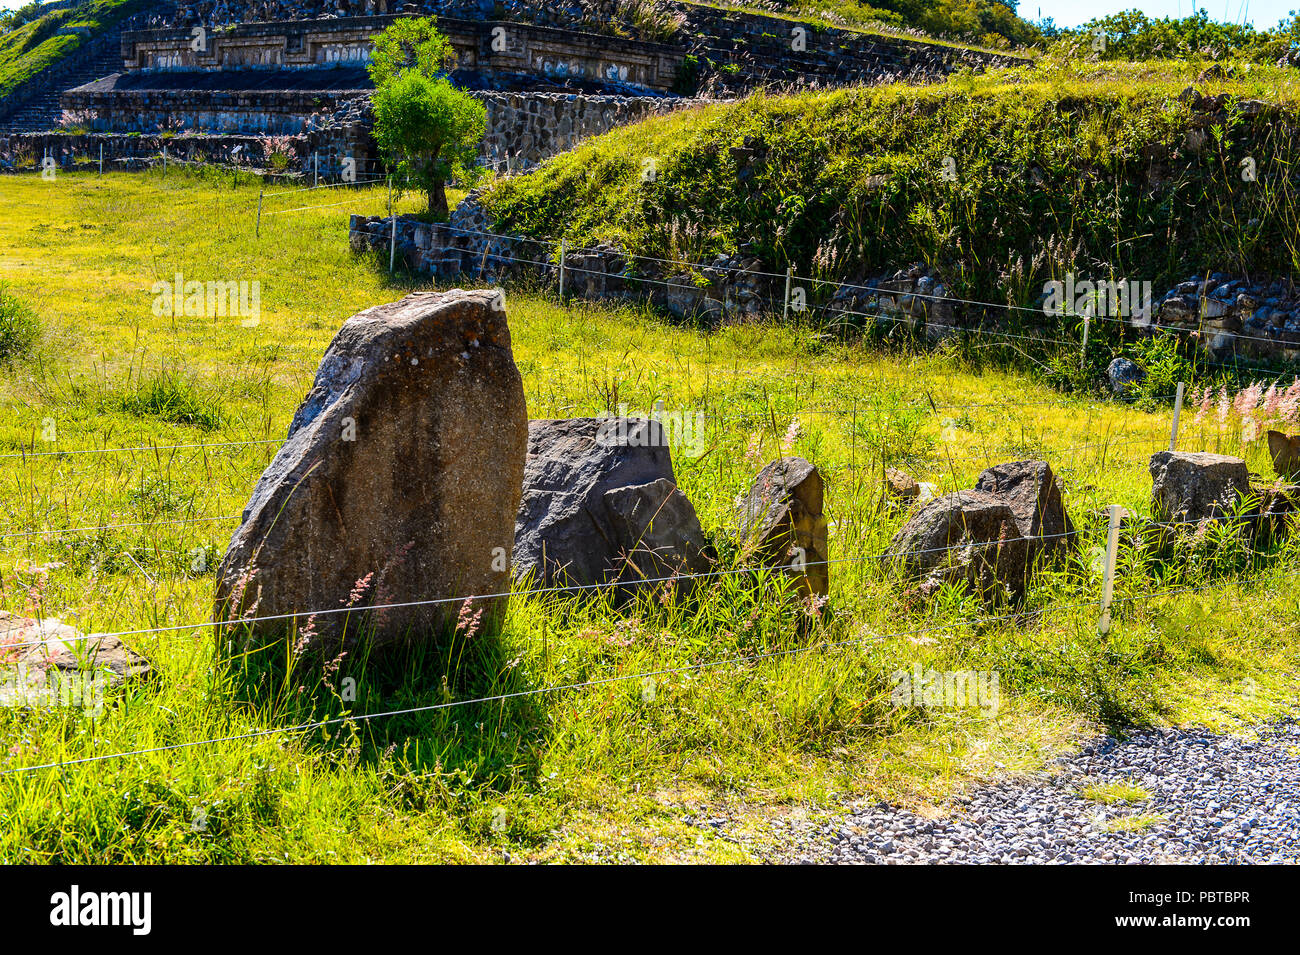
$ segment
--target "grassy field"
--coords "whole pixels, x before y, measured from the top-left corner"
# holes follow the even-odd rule
[[[550,294],[510,291],[506,307],[532,418],[596,413],[620,405],[705,413],[706,453],[674,460],[680,482],[727,561],[735,500],[761,466],[784,450],[810,458],[827,475],[832,567],[832,600],[821,613],[783,596],[774,581],[729,575],[708,584],[691,607],[657,593],[617,612],[600,599],[516,598],[501,634],[461,631],[400,659],[339,661],[326,673],[294,666],[235,672],[217,661],[208,628],[215,565],[252,487],[276,448],[329,340],[348,315],[421,286],[347,250],[347,213],[382,211],[382,190],[357,191],[348,205],[276,216],[278,210],[341,201],[336,189],[270,200],[255,239],[256,185],[172,173],[6,177],[0,197],[0,278],[43,322],[41,341],[3,370],[0,428],[0,565],[4,610],[62,618],[89,632],[173,628],[126,638],[157,665],[150,681],[117,692],[99,719],[71,710],[0,710],[0,770],[247,734],[321,718],[352,717],[316,731],[268,735],[0,776],[0,861],[255,861],[754,860],[768,852],[773,817],[820,814],[857,795],[938,800],[979,778],[1031,770],[1095,729],[1189,720],[1229,725],[1291,710],[1296,700],[1299,605],[1290,548],[1259,557],[1208,546],[1165,564],[1135,546],[1122,551],[1116,627],[1105,641],[1095,635],[1100,509],[1112,502],[1149,512],[1148,454],[1168,443],[1169,411],[1055,393],[996,348],[919,352],[836,341],[805,327],[735,326],[709,331],[670,324],[640,309],[558,303]],[[1068,507],[1086,532],[1077,560],[1038,575],[1019,614],[986,610],[959,590],[922,605],[875,558],[906,516],[882,505],[881,466],[897,465],[945,490],[969,486],[985,465],[1043,456],[1063,477]],[[997,671],[1003,698],[996,713],[891,707],[890,674],[918,663],[939,670]],[[180,272],[187,280],[260,281],[261,323],[156,316],[151,286]],[[1186,415],[1180,446],[1243,452],[1260,473],[1272,475],[1262,448]],[[468,700],[615,678],[627,678],[480,704]],[[378,720],[363,715],[438,703],[459,705]],[[722,831],[685,822],[720,813],[736,821]],[[142,451],[82,455],[79,449],[148,447]],[[356,680],[357,700],[343,700],[342,680]]]

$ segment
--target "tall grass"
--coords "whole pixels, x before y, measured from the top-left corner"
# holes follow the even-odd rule
[[[1261,719],[1290,705],[1297,665],[1293,545],[1243,549],[1232,525],[1186,547],[1125,535],[1114,630],[1104,642],[1095,635],[1101,508],[1113,502],[1149,514],[1148,452],[1168,443],[1169,415],[1055,391],[1018,364],[894,343],[825,338],[815,326],[768,323],[707,330],[677,326],[641,307],[559,303],[548,294],[506,290],[513,347],[532,418],[592,414],[620,404],[706,415],[703,455],[674,450],[674,468],[726,570],[738,568],[735,503],[763,464],[781,452],[808,456],[825,474],[833,565],[831,602],[819,611],[790,596],[773,574],[729,573],[704,581],[692,597],[656,588],[617,606],[609,594],[518,597],[499,631],[453,630],[384,656],[294,657],[295,634],[265,653],[230,659],[211,636],[213,569],[252,487],[276,449],[331,337],[349,315],[427,284],[346,251],[346,206],[254,228],[257,188],[184,176],[66,176],[51,184],[15,176],[3,199],[0,262],[42,262],[8,276],[14,290],[75,336],[45,370],[1,381],[0,606],[12,612],[61,617],[86,632],[148,631],[124,638],[155,663],[151,679],[112,691],[104,711],[0,709],[0,770],[102,755],[137,754],[0,778],[0,859],[7,861],[408,861],[754,859],[765,853],[683,821],[726,813],[759,830],[773,814],[828,811],[849,795],[938,799],[988,772],[1031,770],[1087,732],[1175,720]],[[1063,479],[1067,503],[1085,535],[1075,558],[1043,569],[1020,607],[987,607],[956,587],[925,603],[878,559],[907,513],[884,498],[880,471],[890,462],[946,490],[970,486],[986,465],[1027,456],[1046,457]],[[264,292],[259,327],[151,314],[149,285],[176,271],[203,278],[259,278]],[[1004,701],[997,713],[892,706],[892,673],[913,666],[999,671]],[[1270,467],[1261,445],[1184,419],[1183,446],[1242,452],[1261,473]],[[379,212],[386,195],[375,188],[356,193],[357,211]],[[47,233],[67,220],[87,224],[51,245]],[[113,454],[69,454],[103,447],[146,449]]]
[[[42,328],[40,320],[33,308],[11,292],[7,283],[0,281],[0,363],[8,365],[32,355],[41,336]]]

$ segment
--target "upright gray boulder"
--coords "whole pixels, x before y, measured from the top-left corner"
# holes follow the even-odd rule
[[[782,457],[768,464],[757,476],[738,510],[739,524],[738,533],[742,562],[783,569],[796,579],[799,590],[806,596],[826,597],[829,592],[828,529],[823,510],[824,486],[820,471],[801,457]]]
[[[1051,556],[1068,552],[1075,547],[1075,530],[1066,510],[1058,482],[1047,462],[1037,460],[1004,463],[985,470],[978,479],[974,490],[991,494],[1005,502],[1011,511],[1021,535],[1028,540],[1028,558],[1031,562],[1041,555]]]
[[[915,581],[923,594],[930,595],[946,583],[965,582],[974,593],[994,604],[1005,594],[1017,600],[1025,593],[1034,544],[1022,534],[1015,510],[1008,500],[987,490],[956,491],[936,499],[916,512],[894,536],[887,552],[896,569],[910,580]]]
[[[521,377],[514,363],[505,312],[495,292],[453,290],[445,293],[415,293],[397,302],[368,309],[347,320],[327,350],[312,387],[294,417],[288,438],[257,484],[216,576],[215,619],[290,615],[311,650],[351,644],[364,635],[378,645],[431,633],[455,620],[461,603],[429,604],[368,612],[338,610],[508,591],[508,566],[527,443],[527,418]],[[226,629],[225,639],[257,644],[283,636],[292,621],[280,618]],[[504,610],[504,598],[475,602],[489,621]]]
[[[1239,458],[1203,452],[1159,451],[1152,456],[1149,467],[1153,481],[1152,507],[1157,519],[1181,522],[1194,522],[1226,516],[1233,510],[1239,497],[1251,492],[1249,471],[1245,461]]]
[[[963,581],[990,602],[1007,593],[1015,600],[1023,596],[1036,561],[1069,552],[1075,545],[1074,527],[1068,515],[1057,479],[1046,461],[1020,461],[996,465],[982,472],[973,490],[955,492],[939,498],[917,511],[894,536],[888,551],[900,572],[920,582],[922,593],[929,593],[946,583]]]
[[[515,573],[530,577],[536,586],[591,585],[700,572],[708,563],[703,533],[692,505],[676,485],[666,433],[657,421],[622,418],[578,418],[529,421],[528,453],[515,529]]]

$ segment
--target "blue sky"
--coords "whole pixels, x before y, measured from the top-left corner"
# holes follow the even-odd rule
[[[1020,0],[1018,11],[1026,19],[1037,20],[1039,16],[1052,17],[1058,26],[1076,26],[1092,19],[1129,9],[1137,9],[1152,17],[1185,16],[1200,8],[1206,9],[1212,19],[1233,22],[1248,22],[1261,29],[1272,28],[1293,9],[1300,9],[1300,0],[1196,0],[1066,0]]]

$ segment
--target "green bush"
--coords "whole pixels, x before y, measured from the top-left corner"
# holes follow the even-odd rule
[[[34,351],[42,331],[40,319],[29,305],[9,292],[7,284],[0,282],[0,361],[8,364],[31,355]]]

